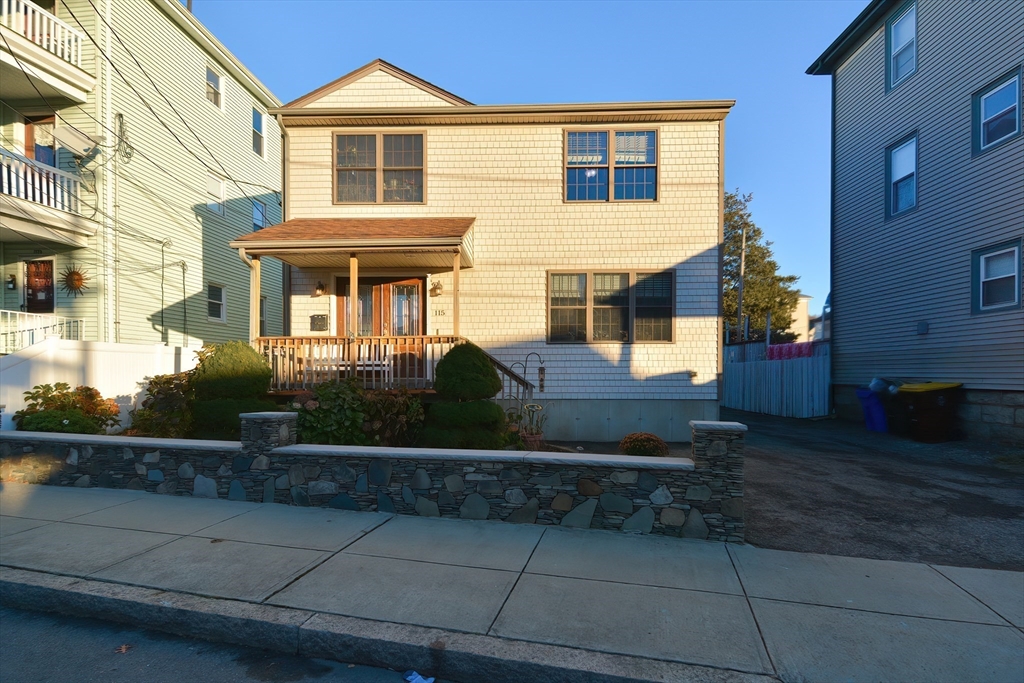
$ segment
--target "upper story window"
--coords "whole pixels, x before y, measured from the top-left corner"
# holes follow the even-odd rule
[[[264,146],[263,123],[264,118],[263,113],[254,107],[252,111],[252,143],[254,153],[262,157],[264,154]]]
[[[897,13],[887,24],[888,89],[894,88],[915,72],[917,64],[916,25],[916,4],[911,4]]]
[[[973,140],[974,154],[996,146],[1021,134],[1021,69],[1019,67],[1012,72],[1003,76],[976,93],[973,98]]]
[[[1016,240],[972,252],[972,292],[973,296],[972,309],[973,314],[1019,307],[1021,302],[1021,241]]]
[[[253,232],[260,230],[268,225],[267,212],[266,204],[261,201],[253,199],[252,201],[253,209]]]
[[[594,342],[630,343],[647,342],[672,342],[674,272],[621,272],[597,272],[553,273],[549,274],[549,320],[548,341],[573,343]]]
[[[221,109],[223,100],[222,93],[222,78],[220,74],[216,72],[211,68],[207,66],[206,75],[206,98],[215,106]]]
[[[336,134],[335,139],[335,203],[424,203],[424,134]]]
[[[565,167],[565,201],[628,201],[632,200],[651,201],[657,199],[657,131],[589,131],[567,131],[566,136]],[[609,140],[614,146],[614,153],[609,155]]]
[[[210,211],[224,216],[224,181],[220,178],[211,174],[207,179],[207,207]]]
[[[898,215],[915,207],[917,203],[917,186],[916,182],[917,158],[917,137],[916,133],[887,148],[887,216],[893,216]]]

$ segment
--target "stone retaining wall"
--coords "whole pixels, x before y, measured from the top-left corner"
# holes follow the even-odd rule
[[[295,413],[255,413],[242,416],[241,443],[9,432],[0,433],[0,479],[61,485],[143,489],[159,493],[360,510],[621,530],[727,541],[743,541],[743,439],[746,427],[737,423],[693,422],[693,459],[502,451],[472,451],[295,445]]]

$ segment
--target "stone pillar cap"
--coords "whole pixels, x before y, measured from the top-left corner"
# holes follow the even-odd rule
[[[689,424],[691,428],[706,431],[720,431],[743,432],[748,431],[748,427],[744,424],[736,422],[726,421],[706,421],[690,420]]]
[[[248,419],[286,419],[288,420],[297,419],[297,412],[275,411],[264,411],[260,412],[241,413],[238,417]]]

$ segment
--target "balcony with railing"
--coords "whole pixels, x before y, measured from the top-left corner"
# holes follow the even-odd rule
[[[253,342],[272,367],[272,393],[299,393],[326,382],[352,378],[361,386],[368,389],[386,389],[433,390],[436,365],[452,347],[465,341],[463,337],[451,336],[328,337],[260,337]],[[534,385],[495,358],[488,356],[502,381],[502,390],[498,398],[514,398],[524,402],[532,397]]]
[[[78,215],[80,211],[80,202],[81,182],[79,177],[48,165],[40,163],[6,149],[0,148],[0,193],[50,208]]]
[[[0,0],[0,23],[48,52],[81,69],[83,36],[81,32],[73,28],[50,12],[29,0]]]
[[[37,314],[18,311],[0,310],[0,355],[9,354],[42,341],[48,336],[56,335],[63,339],[83,340],[85,333],[85,320],[44,314]]]
[[[51,104],[63,106],[71,102],[84,103],[95,84],[95,80],[83,65],[89,61],[83,59],[83,49],[86,43],[84,34],[56,16],[53,12],[29,0],[0,0],[0,33],[4,39],[0,43],[0,78],[4,81],[3,96],[6,101],[38,100],[41,93]]]

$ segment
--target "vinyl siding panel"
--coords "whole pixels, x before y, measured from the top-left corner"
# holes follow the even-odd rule
[[[718,122],[667,123],[659,126],[659,199],[657,203],[563,202],[563,126],[553,125],[434,126],[426,128],[426,205],[332,205],[332,128],[290,128],[290,214],[292,218],[462,216],[474,216],[474,267],[460,272],[460,333],[507,363],[521,362],[533,351],[545,360],[545,400],[617,398],[717,400],[719,332],[718,243],[722,178]],[[672,269],[676,272],[675,342],[663,344],[547,344],[547,272],[553,270],[653,270]],[[292,270],[292,333],[307,334],[310,314],[336,315],[334,296],[311,297],[318,279],[333,287],[333,274],[346,275],[347,263],[335,270]],[[427,332],[452,334],[452,273],[430,276],[443,284],[443,294],[428,298]],[[360,268],[360,277],[371,277],[374,271]],[[534,359],[528,379],[536,380]]]
[[[882,23],[835,72],[835,111],[832,330],[835,383],[866,384],[873,376],[906,379],[962,381],[970,388],[1021,390],[1024,383],[1024,313],[1019,309],[972,316],[971,251],[1024,236],[1024,136],[972,157],[972,95],[989,82],[1024,62],[1024,4],[918,0],[918,70],[889,94],[885,92],[885,31]],[[916,211],[885,221],[885,149],[915,129],[918,133],[918,203]],[[918,322],[928,322],[929,334],[917,335]]]

